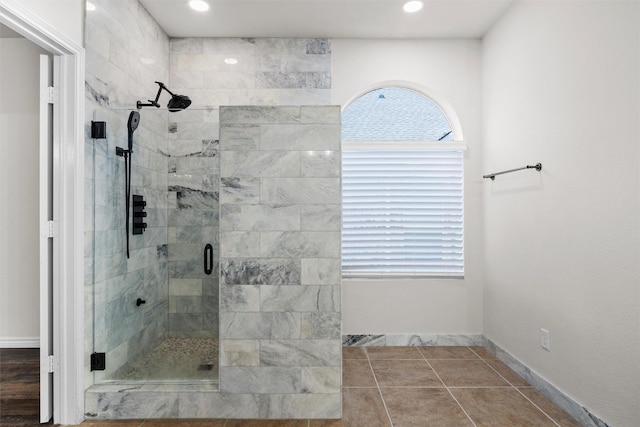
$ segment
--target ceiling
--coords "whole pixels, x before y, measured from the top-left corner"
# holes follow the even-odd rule
[[[410,15],[402,10],[403,0],[207,0],[212,7],[206,12],[197,12],[188,7],[188,0],[138,0],[170,37],[233,37],[368,38],[400,39],[407,38],[481,38],[499,18],[514,0],[424,0],[424,9]]]

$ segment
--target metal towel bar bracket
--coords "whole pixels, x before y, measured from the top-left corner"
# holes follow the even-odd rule
[[[483,178],[490,178],[491,180],[495,180],[495,177],[498,175],[509,173],[522,170],[529,169],[534,169],[537,171],[541,171],[542,169],[542,164],[540,163],[535,164],[537,165],[528,165],[524,167],[508,170],[490,174],[484,175],[483,174]]]

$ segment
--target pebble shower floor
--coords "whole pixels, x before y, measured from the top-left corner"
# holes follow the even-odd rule
[[[150,353],[138,361],[134,362],[129,368],[124,370],[124,374],[115,378],[119,380],[145,380],[149,381],[194,380],[218,380],[218,341],[214,338],[168,338]]]

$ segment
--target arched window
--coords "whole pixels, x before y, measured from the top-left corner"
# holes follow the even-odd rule
[[[343,201],[342,266],[343,276],[462,276],[464,272],[463,243],[463,163],[462,146],[454,141],[454,134],[450,122],[438,105],[420,92],[401,87],[385,87],[365,93],[345,108],[342,114],[342,191]]]

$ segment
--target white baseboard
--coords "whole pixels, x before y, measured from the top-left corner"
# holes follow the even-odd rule
[[[40,348],[40,341],[39,337],[24,337],[14,338],[0,337],[0,348]]]

